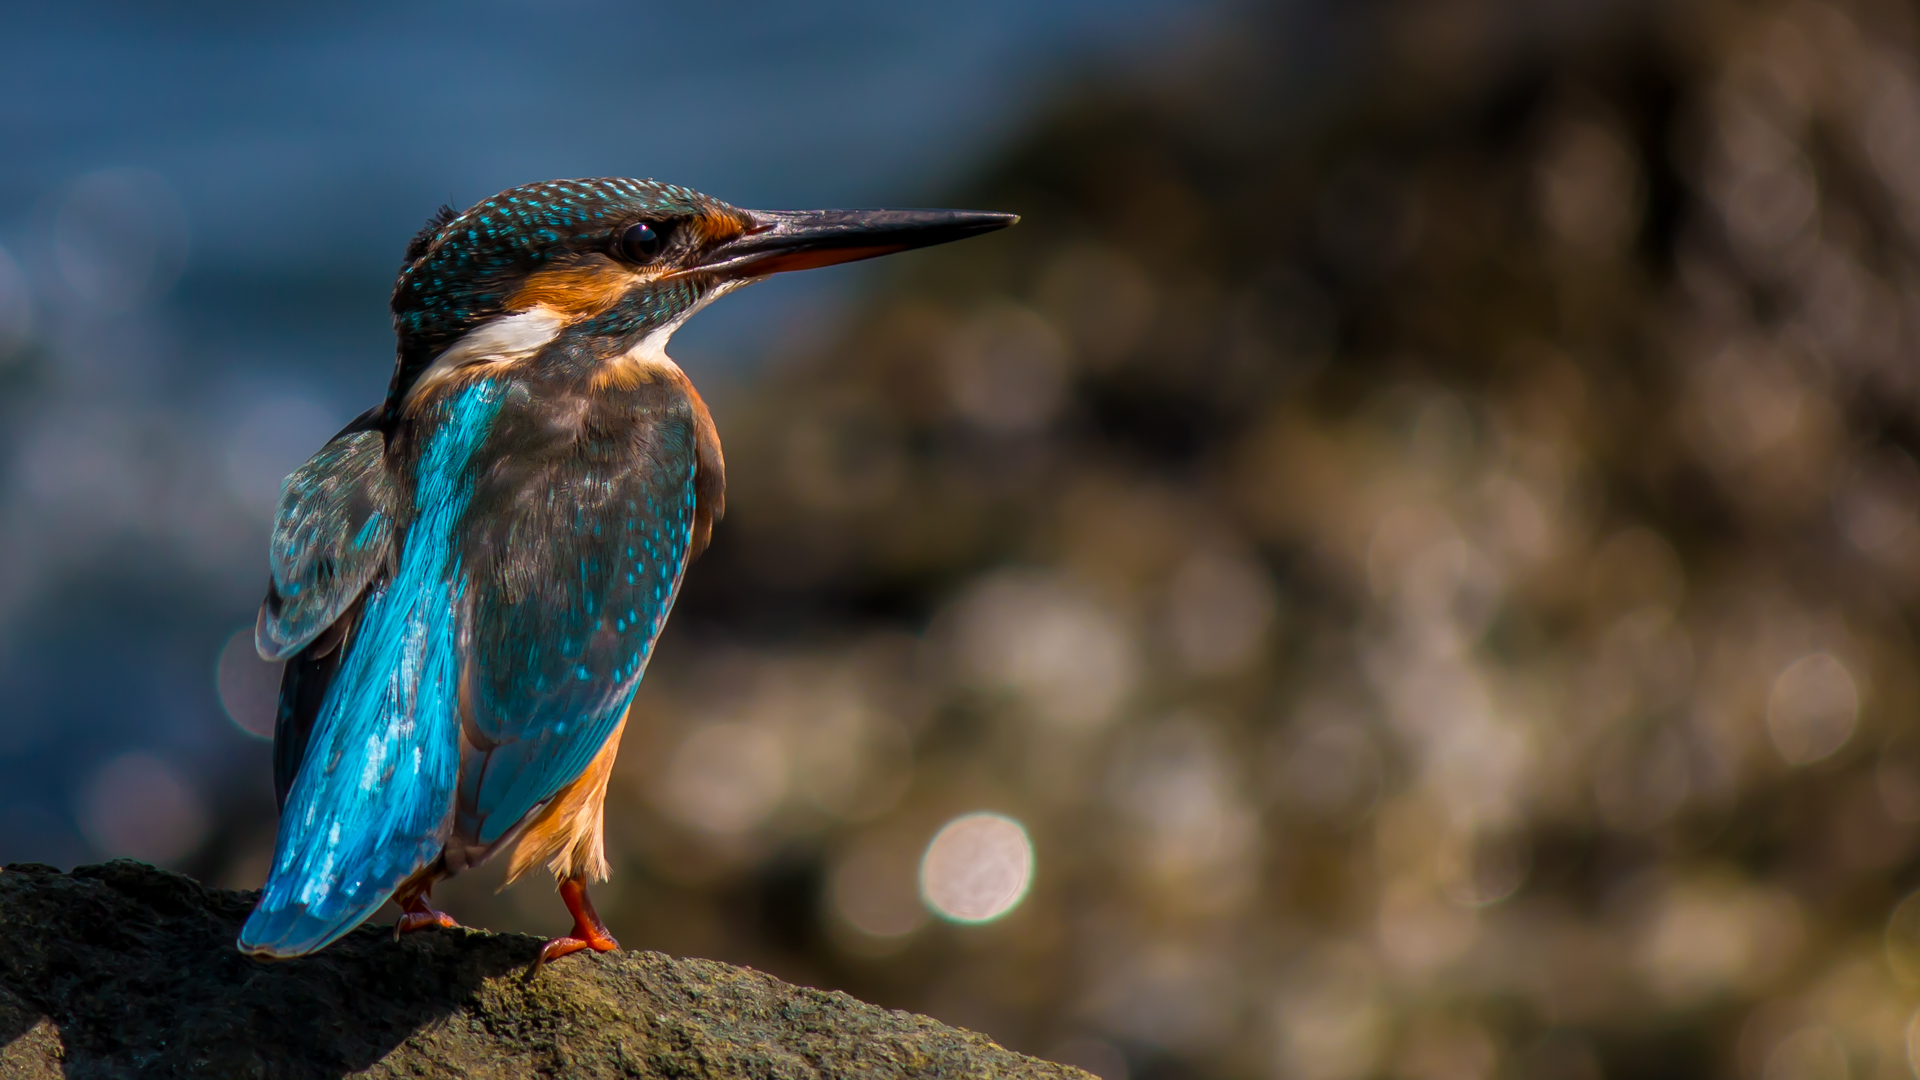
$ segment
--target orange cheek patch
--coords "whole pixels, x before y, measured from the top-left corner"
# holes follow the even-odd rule
[[[545,268],[529,276],[507,302],[506,311],[523,311],[542,306],[552,309],[570,321],[599,315],[612,308],[634,287],[651,279],[652,275],[639,273],[606,260]]]
[[[752,223],[744,216],[736,212],[724,211],[710,211],[699,215],[691,222],[703,246],[732,240],[745,233]]]

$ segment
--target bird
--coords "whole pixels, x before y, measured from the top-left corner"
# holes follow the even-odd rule
[[[762,278],[956,241],[1013,225],[1015,214],[950,210],[747,210],[673,183],[613,177],[538,182],[509,189],[459,212],[443,205],[409,243],[389,304],[398,343],[385,399],[348,424],[284,481],[269,535],[270,584],[255,624],[256,649],[266,661],[284,661],[271,750],[279,821],[268,878],[236,941],[241,953],[269,961],[311,955],[362,924],[390,899],[402,910],[394,934],[459,924],[429,903],[434,883],[510,851],[509,881],[545,863],[575,924],[568,934],[545,942],[534,966],[583,950],[614,951],[619,945],[593,907],[587,886],[607,877],[602,805],[629,709],[685,575],[724,512],[726,466],[708,406],[665,348],[677,327],[719,296]]]

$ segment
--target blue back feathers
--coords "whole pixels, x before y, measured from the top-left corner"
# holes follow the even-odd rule
[[[459,671],[458,628],[466,593],[455,535],[471,494],[469,462],[491,428],[503,392],[491,382],[470,385],[446,402],[419,461],[415,481],[415,511],[393,579],[375,587],[351,647],[324,700],[305,759],[282,814],[274,864],[258,906],[241,931],[241,950],[270,957],[299,955],[323,947],[370,915],[404,879],[437,857],[450,823],[449,812],[459,761],[457,705]]]

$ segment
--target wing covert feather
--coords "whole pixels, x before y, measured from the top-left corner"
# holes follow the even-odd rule
[[[348,429],[330,442],[285,480],[270,542],[271,585],[256,622],[256,647],[264,659],[283,660],[321,635],[359,597],[373,577],[389,562],[393,537],[394,485],[385,460],[385,438],[379,431]]]

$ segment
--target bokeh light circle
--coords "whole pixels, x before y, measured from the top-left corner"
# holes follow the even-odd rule
[[[887,941],[904,938],[926,922],[927,913],[916,891],[914,872],[918,848],[916,842],[893,843],[889,837],[860,843],[839,859],[830,876],[829,887],[833,908],[844,923],[868,939]]]
[[[1826,758],[1838,751],[1850,739],[1859,719],[1860,696],[1856,680],[1845,664],[1827,652],[1817,652],[1801,658],[1784,669],[1776,679],[1766,707],[1769,732],[1781,757],[1791,765],[1808,765]]]
[[[179,277],[186,261],[190,228],[186,213],[167,181],[152,170],[137,168],[112,168],[84,175],[73,182],[57,206],[53,221],[53,256],[61,276],[76,298],[98,311],[131,312],[166,293]]]
[[[962,815],[942,827],[930,842],[920,863],[920,895],[930,910],[946,920],[964,924],[978,924],[994,921],[1016,908],[1027,895],[1033,876],[1035,860],[1033,845],[1023,824],[1005,815],[983,811]]]
[[[256,651],[253,627],[244,627],[229,636],[220,652],[216,667],[216,684],[221,705],[229,718],[240,730],[258,738],[269,739],[273,738],[280,680],[284,664],[263,660]]]
[[[123,754],[101,765],[83,788],[79,816],[82,829],[98,853],[111,857],[130,857],[158,865],[170,865],[201,847],[214,824],[205,802],[190,780],[172,764],[154,755],[139,751]]]

